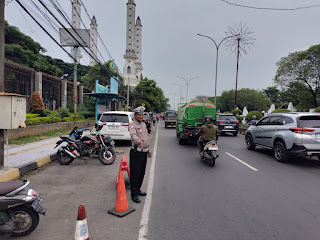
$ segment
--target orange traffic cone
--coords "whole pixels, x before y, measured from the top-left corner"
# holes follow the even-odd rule
[[[116,177],[116,187],[118,190],[118,186],[120,177],[119,175],[121,171],[127,171],[129,180],[130,182],[130,171],[128,162],[126,156],[123,156],[120,163],[119,170]]]
[[[119,173],[119,182],[117,188],[117,194],[115,206],[116,207],[112,209],[107,212],[118,217],[123,217],[129,214],[134,211],[136,210],[128,206],[128,204],[126,192],[124,179],[122,170]]]
[[[88,226],[87,223],[85,207],[84,205],[80,205],[78,211],[78,215],[77,220],[75,233],[74,238],[74,240],[89,240]]]

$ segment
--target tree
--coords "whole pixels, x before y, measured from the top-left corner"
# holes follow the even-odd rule
[[[280,102],[280,90],[278,90],[276,86],[271,86],[273,87],[269,87],[263,90],[263,92],[272,103],[279,104]]]
[[[274,79],[275,82],[283,87],[287,87],[291,83],[295,82],[300,83],[305,86],[308,92],[312,97],[312,101],[313,107],[318,107],[318,100],[319,87],[320,68],[320,45],[311,46],[311,47],[305,51],[301,51],[290,53],[287,57],[283,57],[277,64],[278,67],[276,75]]]
[[[143,103],[144,103],[147,111],[158,112],[162,112],[166,110],[167,108],[169,99],[164,96],[163,90],[156,85],[156,82],[145,77],[145,78],[141,80],[137,87],[134,89],[135,101],[135,106],[139,106]]]
[[[238,89],[237,98],[237,104],[239,108],[240,109],[244,109],[242,108],[247,107],[248,111],[256,110],[260,111],[265,110],[270,106],[270,102],[266,96],[261,92],[253,89],[244,88],[239,90]],[[218,109],[220,108],[221,112],[230,111],[234,109],[234,100],[235,90],[231,90],[229,91],[223,91],[223,92],[219,100],[219,105],[217,104]]]
[[[45,109],[44,106],[43,99],[41,97],[39,92],[36,91],[32,93],[30,98],[28,102],[27,111],[29,113],[33,113],[40,114],[42,117],[44,114]]]

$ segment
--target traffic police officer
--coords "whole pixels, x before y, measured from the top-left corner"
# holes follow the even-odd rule
[[[129,130],[131,138],[132,143],[132,147],[130,151],[130,174],[131,196],[133,201],[140,204],[141,200],[137,196],[146,196],[147,194],[146,192],[142,192],[140,188],[141,188],[145,173],[146,166],[147,162],[147,158],[152,156],[152,153],[150,149],[150,144],[148,138],[148,134],[146,124],[142,121],[145,108],[142,106],[133,110],[134,112],[134,120],[129,126]]]

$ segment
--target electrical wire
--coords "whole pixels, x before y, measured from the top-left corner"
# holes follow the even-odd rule
[[[99,33],[98,32],[98,36],[104,47],[108,55],[110,60],[114,61],[115,64],[121,76],[123,76],[123,74],[115,62],[106,46],[101,37]],[[87,9],[82,0],[80,0],[80,2],[84,9],[89,19],[91,20],[91,18],[89,13]]]
[[[46,32],[46,33],[56,44],[60,46],[61,49],[65,52],[75,61],[79,64],[80,64],[68,51],[64,48],[63,47],[47,30],[42,26],[28,10],[20,1],[21,0],[15,0],[26,13],[33,19],[44,32]]]
[[[239,4],[225,0],[218,0],[225,3],[231,5],[244,8],[248,8],[258,10],[266,10],[283,11],[293,11],[307,9],[313,8],[320,7],[320,4],[305,6],[293,8],[282,8],[264,7],[259,7],[251,6],[247,5]]]

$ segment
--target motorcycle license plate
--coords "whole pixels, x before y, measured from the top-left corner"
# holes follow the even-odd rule
[[[40,207],[41,207],[43,200],[40,196],[34,200],[31,206],[32,206],[33,209],[37,212],[39,212]]]
[[[209,149],[210,151],[215,150],[217,151],[218,149],[218,147],[216,146],[212,147],[209,147]]]

